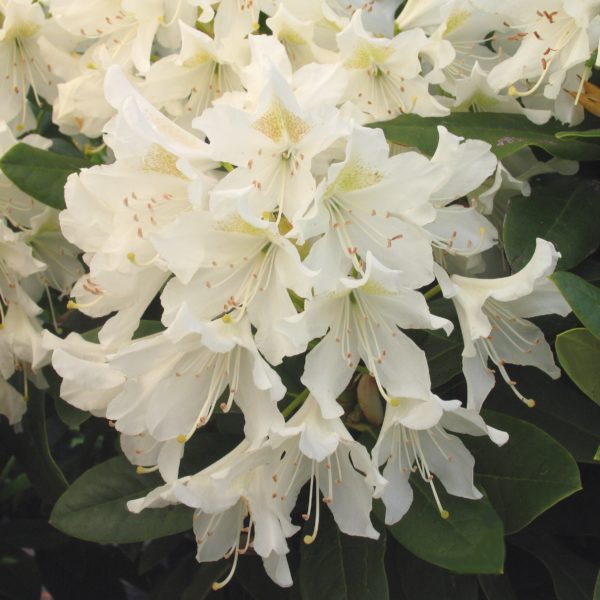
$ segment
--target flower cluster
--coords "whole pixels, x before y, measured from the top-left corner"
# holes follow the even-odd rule
[[[498,246],[498,233],[491,219],[497,190],[512,188],[528,191],[525,171],[535,169],[533,155],[524,150],[512,175],[483,141],[461,139],[440,126],[436,152],[430,158],[409,148],[390,148],[381,130],[368,125],[409,113],[427,117],[458,111],[519,112],[538,124],[553,116],[572,125],[583,117],[577,97],[590,74],[600,35],[600,1],[537,0],[527,3],[480,0],[410,0],[398,11],[400,1],[272,0],[45,0],[7,0],[1,9],[0,58],[5,80],[0,111],[5,135],[30,129],[32,114],[27,97],[52,104],[53,121],[65,135],[103,137],[109,161],[68,177],[59,233],[56,213],[12,190],[2,190],[1,294],[4,307],[0,365],[6,379],[18,368],[37,381],[48,356],[62,380],[61,397],[73,406],[110,420],[120,434],[122,451],[141,473],[158,469],[166,484],[128,506],[133,511],[179,503],[192,507],[200,562],[233,556],[232,574],[239,556],[252,545],[273,581],[291,586],[286,540],[299,529],[293,517],[300,491],[308,483],[308,504],[299,510],[314,526],[305,543],[316,539],[323,502],[346,534],[377,538],[370,516],[373,497],[383,499],[388,525],[401,519],[412,504],[411,472],[427,481],[442,517],[448,518],[438,491],[476,500],[482,495],[473,482],[473,457],[456,434],[485,435],[500,446],[508,435],[486,425],[479,412],[499,373],[519,399],[530,405],[506,370],[506,363],[536,366],[555,378],[559,373],[546,340],[528,317],[571,310],[548,279],[560,257],[550,242],[539,239],[531,261],[518,273],[494,279],[475,277],[485,266],[484,254]],[[453,323],[431,312],[423,291],[437,284],[455,306],[464,343],[463,362],[468,402],[441,399],[432,392],[426,355],[407,332],[417,329],[451,331]],[[232,451],[196,475],[178,477],[186,442],[218,412],[242,411],[245,440]],[[36,301],[46,285],[72,296],[68,307],[104,321],[95,344],[72,332],[64,339],[41,328]],[[371,453],[349,433],[340,395],[359,378],[386,410]],[[286,358],[306,355],[299,380],[305,389],[282,413],[277,404],[289,395],[278,368]],[[160,298],[162,330],[140,338],[134,335],[154,299]],[[0,411],[16,423],[25,410],[21,397],[3,382]],[[84,272],[79,268],[74,247],[83,252]]]

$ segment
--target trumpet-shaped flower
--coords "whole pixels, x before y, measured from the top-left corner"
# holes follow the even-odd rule
[[[560,371],[555,364],[553,354],[540,329],[526,318],[553,313],[565,316],[571,309],[552,282],[547,278],[553,271],[560,255],[551,243],[538,238],[534,254],[526,266],[513,275],[496,279],[479,279],[453,275],[449,279],[439,270],[439,280],[445,295],[452,298],[457,311],[464,342],[463,367],[468,387],[468,407],[479,410],[495,382],[493,369],[487,368],[490,360],[517,397],[531,407],[535,401],[523,397],[505,369],[506,363],[537,367],[554,378],[559,377]]]
[[[396,406],[388,404],[379,438],[372,452],[374,462],[378,465],[386,464],[383,474],[388,483],[375,494],[381,497],[386,507],[385,523],[392,524],[401,519],[408,510],[413,500],[413,493],[409,480],[410,473],[416,472],[429,485],[442,517],[447,518],[450,514],[443,508],[434,481],[434,476],[438,478],[448,493],[465,498],[478,499],[482,496],[473,483],[474,458],[458,437],[451,435],[448,431],[480,436],[487,435],[499,446],[508,440],[507,434],[487,426],[476,411],[462,408],[459,401],[443,401],[432,393],[421,399],[402,398]]]

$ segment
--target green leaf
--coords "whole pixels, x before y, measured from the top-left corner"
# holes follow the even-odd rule
[[[520,534],[511,539],[514,543],[539,559],[547,569],[552,579],[556,596],[560,600],[588,600],[592,597],[597,570],[592,564],[585,561],[562,545],[550,536],[544,535],[535,536],[531,534]]]
[[[152,335],[164,330],[164,325],[159,321],[142,319],[133,335],[133,339],[136,339]],[[85,332],[81,334],[84,339],[89,342],[98,343],[98,333],[102,327],[100,326]]]
[[[72,173],[84,168],[90,167],[91,163],[86,159],[39,149],[23,143],[18,143],[9,150],[0,160],[0,167],[6,176],[20,189],[37,200],[47,205],[60,210],[65,208],[64,195],[64,186],[68,177]]]
[[[437,388],[446,383],[462,372],[462,351],[464,346],[458,325],[455,310],[451,301],[443,299],[437,299],[429,303],[431,313],[455,322],[455,327],[451,335],[447,335],[441,330],[418,332],[424,334],[418,338],[418,346],[426,353],[433,389]]]
[[[588,129],[590,130],[576,131],[560,131],[555,134],[555,137],[559,139],[578,138],[595,138],[600,137],[600,129]]]
[[[395,539],[419,558],[436,565],[463,574],[493,574],[502,572],[504,561],[504,543],[502,522],[487,498],[479,500],[467,500],[446,494],[440,484],[436,488],[445,509],[450,513],[446,520],[441,517],[429,486],[418,477],[414,476],[410,480],[414,491],[414,500],[407,514],[396,525],[388,526],[388,530]],[[384,511],[382,503],[375,502],[375,513],[383,520]]]
[[[600,160],[600,145],[585,139],[558,139],[555,134],[562,130],[562,125],[555,121],[541,126],[534,124],[524,116],[515,114],[502,114],[466,113],[453,113],[445,117],[438,118],[403,115],[389,121],[369,125],[383,129],[388,141],[405,146],[414,147],[429,155],[433,155],[438,143],[437,126],[444,126],[452,133],[466,138],[483,140],[491,144],[493,152],[502,159],[528,146],[537,146],[557,157],[575,160]]]
[[[484,411],[484,419],[489,425],[509,433],[509,441],[499,449],[488,439],[464,436],[464,441],[476,458],[475,469],[477,479],[484,487],[491,502],[503,521],[506,533],[512,533],[518,531],[559,501],[581,489],[578,466],[572,456],[550,436],[540,429],[528,423],[500,413]]]
[[[128,500],[141,497],[162,484],[161,478],[154,474],[138,475],[126,459],[117,457],[94,467],[78,478],[60,498],[54,507],[49,522],[62,532],[80,539],[102,543],[128,543],[148,540],[182,532],[192,528],[192,510],[184,506],[174,506],[161,509],[147,509],[136,515],[129,512],[126,506]]]
[[[90,418],[91,413],[79,409],[67,403],[59,397],[54,397],[54,403],[55,409],[58,416],[62,422],[72,429],[76,429],[83,423]]]
[[[537,369],[511,366],[510,376],[518,382],[519,390],[527,397],[535,399],[536,405],[532,410],[516,399],[511,388],[501,381],[497,383],[486,402],[486,407],[508,413],[533,424],[547,432],[569,451],[578,462],[593,463],[593,458],[600,441],[600,408],[593,404],[573,386],[560,380],[553,380]]]
[[[0,597],[4,600],[39,600],[41,593],[41,577],[38,569],[35,560],[23,552],[20,551],[12,555],[6,555],[0,556]]]
[[[231,560],[222,560],[215,562],[204,563],[198,566],[190,584],[186,588],[181,596],[181,600],[204,600],[212,591],[212,584],[221,579],[223,575],[227,574],[231,566]]]
[[[567,270],[575,266],[595,250],[600,243],[597,226],[600,221],[600,208],[599,185],[597,181],[578,177],[565,177],[557,175],[540,176],[532,180],[532,192],[530,197],[516,197],[511,200],[506,218],[504,232],[504,243],[508,260],[515,270],[521,269],[530,259],[534,251],[537,238],[542,238],[553,243],[562,256],[558,262],[558,269]]]
[[[587,329],[577,328],[559,334],[556,339],[556,349],[560,364],[579,389],[600,406],[600,340],[592,335]]]
[[[176,535],[151,540],[144,548],[140,557],[137,570],[138,574],[143,575],[159,564],[163,560],[182,542],[183,537]]]
[[[55,549],[69,540],[66,537],[55,529],[51,527],[45,519],[34,518],[17,518],[6,521],[0,525],[0,546],[3,550],[8,549],[31,548],[36,550],[45,549]]]
[[[3,424],[1,436],[12,446],[12,450],[26,473],[29,480],[40,497],[51,503],[55,502],[68,486],[66,479],[54,460],[50,451],[46,429],[45,400],[44,393],[31,385],[29,391],[28,409],[21,422],[21,430],[18,434],[11,428]]]
[[[565,298],[582,324],[594,335],[600,339],[600,289],[574,274],[567,272],[556,272],[549,278],[556,284],[564,298]]]
[[[473,576],[457,575],[418,559],[409,552],[400,550],[397,554],[396,560],[400,583],[404,597],[408,600],[478,600],[478,590],[477,579]]]
[[[254,600],[290,600],[291,592],[290,588],[283,588],[274,583],[266,573],[260,557],[247,554],[239,559],[235,574],[235,579],[250,596]]]
[[[513,591],[507,576],[505,575],[487,575],[478,577],[479,583],[484,593],[487,600],[516,600],[516,597]]]
[[[388,600],[388,586],[383,561],[385,550],[385,529],[381,527],[381,535],[378,541],[360,537],[346,535],[340,532],[329,511],[325,509],[321,513],[321,519],[316,540],[310,545],[302,544],[299,577],[301,596],[303,600]],[[303,534],[311,534],[313,530],[313,523],[309,522],[304,527]]]
[[[600,572],[599,570],[596,580],[593,593],[593,597],[592,600],[600,600]]]

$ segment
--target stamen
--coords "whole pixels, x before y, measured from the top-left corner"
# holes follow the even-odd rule
[[[213,582],[212,587],[212,591],[216,591],[222,588],[228,584],[231,580],[233,576],[236,569],[239,553],[234,551],[234,557],[231,569],[229,573],[225,579],[219,582]]]
[[[315,502],[316,508],[315,523],[313,533],[309,535],[304,536],[303,540],[305,544],[312,544],[315,540],[317,536],[319,524],[320,511],[319,492],[319,468],[314,469],[314,460],[313,462],[313,471],[316,471],[315,476],[316,481],[315,490]],[[311,480],[311,489],[312,487],[312,478]],[[312,493],[311,498],[312,500]]]

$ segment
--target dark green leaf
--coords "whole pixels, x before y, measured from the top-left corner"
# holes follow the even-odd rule
[[[157,565],[169,555],[181,542],[181,536],[175,535],[152,540],[144,548],[141,554],[138,566],[138,574],[145,574]]]
[[[133,335],[133,339],[136,339],[152,335],[165,329],[160,321],[148,320],[142,319]],[[101,328],[100,326],[95,328],[81,334],[84,339],[89,342],[98,343],[98,334]]]
[[[487,600],[516,600],[516,597],[513,591],[507,576],[505,575],[487,575],[487,576],[478,576],[479,583],[484,593]]]
[[[14,433],[13,429],[3,424],[2,435],[12,446],[15,456],[25,471],[32,485],[40,497],[53,504],[68,486],[66,479],[54,460],[50,451],[46,429],[45,402],[44,393],[31,385],[29,391],[28,409],[21,422],[21,429],[20,433]]]
[[[600,600],[600,572],[599,570],[596,580],[594,588],[593,596],[592,600]]]
[[[579,263],[596,249],[600,243],[597,225],[600,220],[600,185],[599,181],[577,177],[565,177],[557,175],[549,175],[536,178],[532,181],[532,193],[530,197],[516,197],[511,200],[505,223],[504,236],[504,243],[508,259],[514,269],[519,270],[528,262],[534,251],[537,238],[542,238],[553,243],[562,256],[558,263],[558,268],[564,270],[570,269]]]
[[[0,548],[5,549],[32,548],[37,550],[42,549],[52,549],[66,542],[68,538],[50,526],[45,519],[16,518],[5,522],[0,525]]]
[[[225,560],[221,560],[216,562],[210,562],[199,565],[193,577],[191,582],[186,588],[181,597],[181,600],[204,600],[212,591],[212,584],[223,579],[221,578],[227,574],[231,567],[231,558],[229,561]]]
[[[150,597],[153,600],[180,600],[182,595],[192,579],[198,567],[198,563],[193,556],[186,556],[176,562],[173,566],[167,573],[166,577],[155,586]]]
[[[546,510],[564,498],[582,488],[578,468],[572,456],[550,436],[540,429],[524,421],[499,413],[484,411],[485,422],[510,434],[509,441],[500,449],[487,439],[465,436],[464,441],[476,458],[475,469],[477,479],[484,487],[491,502],[503,521],[506,533],[512,533],[521,529]]]
[[[600,339],[600,289],[574,274],[567,272],[555,272],[551,278],[567,301],[582,324],[594,335]]]
[[[600,405],[600,340],[584,328],[577,328],[562,333],[556,337],[556,349],[560,364],[575,384],[591,399]]]
[[[417,558],[409,552],[405,550],[397,552],[397,567],[403,594],[406,600],[478,600],[478,588],[476,576],[457,575],[428,563]]]
[[[81,410],[67,403],[59,397],[54,397],[54,404],[56,412],[61,421],[66,424],[69,428],[76,429],[83,423],[90,418],[91,414],[89,412]]]
[[[235,573],[236,579],[247,593],[251,596],[253,600],[290,600],[290,589],[281,587],[274,583],[266,573],[261,559],[257,556],[245,555],[239,561]]]
[[[541,535],[537,536],[522,533],[510,539],[518,546],[537,557],[545,566],[550,574],[558,600],[589,600],[592,596],[597,572],[597,568],[563,546],[550,536]]]
[[[383,561],[385,549],[385,535],[384,528],[380,526],[381,535],[378,541],[354,536],[349,536],[341,533],[328,510],[323,510],[316,540],[311,545],[303,544],[301,551],[301,560],[299,574],[301,596],[303,600],[386,600],[388,596],[388,586]],[[311,521],[304,526],[304,534],[311,534],[314,528]]]
[[[35,560],[23,552],[18,552],[13,554],[0,556],[0,597],[4,600],[39,600],[41,593],[41,578]]]
[[[483,140],[491,144],[493,152],[500,158],[504,158],[527,146],[537,146],[557,157],[576,160],[600,160],[600,145],[586,139],[558,139],[555,134],[564,127],[555,121],[542,126],[534,124],[524,116],[515,114],[454,113],[442,118],[421,117],[414,115],[402,115],[393,120],[369,125],[383,129],[388,141],[407,146],[417,148],[426,154],[432,155],[437,147],[438,137],[437,126],[444,126],[452,133],[466,138]]]
[[[473,573],[493,574],[502,572],[504,560],[504,546],[502,522],[489,501],[485,497],[480,500],[467,500],[446,494],[440,484],[436,488],[445,509],[450,513],[446,520],[441,517],[429,486],[418,477],[414,476],[410,478],[414,493],[413,504],[406,515],[397,524],[388,527],[389,532],[406,548],[423,560],[458,573],[469,574]],[[375,502],[375,513],[383,519],[383,505]]]
[[[64,195],[64,186],[68,177],[72,173],[84,168],[90,167],[91,163],[86,159],[39,149],[23,143],[18,143],[9,150],[0,160],[0,167],[4,173],[17,187],[37,200],[47,205],[60,210],[65,208]]]
[[[456,320],[456,315],[451,300],[437,299],[429,304],[431,312],[437,316],[443,317],[455,322],[455,328],[449,337],[441,330],[423,332],[424,336],[419,341],[419,345],[426,353],[432,384],[434,389],[446,383],[462,372],[462,351],[464,346]]]
[[[593,457],[600,442],[600,408],[591,402],[573,386],[560,380],[556,381],[535,368],[521,368],[510,366],[510,376],[518,382],[519,390],[527,397],[535,399],[536,403],[535,408],[531,409],[527,407],[515,397],[511,389],[501,381],[497,383],[486,403],[486,407],[495,410],[500,410],[532,423],[547,432],[572,454],[578,462],[593,463]]]
[[[136,515],[129,512],[126,506],[128,500],[141,497],[162,484],[160,478],[154,474],[138,475],[126,459],[118,457],[94,467],[79,477],[60,498],[53,509],[50,519],[51,524],[61,531],[77,538],[102,543],[126,543],[148,540],[181,532],[192,528],[192,510],[184,506],[175,506],[162,509],[147,509]]]

